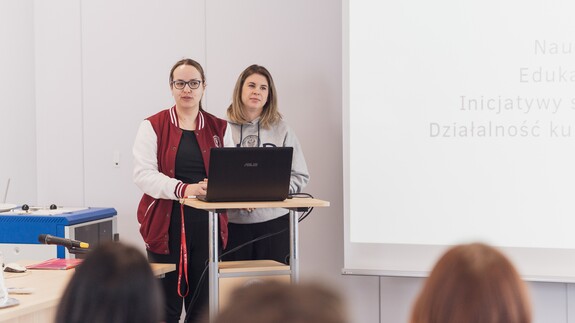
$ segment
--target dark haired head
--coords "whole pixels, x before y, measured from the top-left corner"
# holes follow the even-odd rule
[[[163,294],[148,262],[143,254],[136,248],[119,243],[107,242],[95,248],[77,268],[65,291],[58,308],[55,323],[89,323],[93,322],[122,323],[158,323],[163,321]]]

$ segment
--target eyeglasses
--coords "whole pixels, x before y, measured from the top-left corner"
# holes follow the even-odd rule
[[[202,82],[203,81],[197,80],[192,80],[185,82],[187,81],[180,80],[176,80],[171,83],[176,89],[181,90],[185,88],[186,84],[191,88],[189,89],[195,89],[199,88],[199,87]]]

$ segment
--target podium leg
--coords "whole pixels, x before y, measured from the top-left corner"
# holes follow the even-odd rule
[[[209,216],[209,285],[209,313],[210,321],[213,322],[218,312],[219,306],[218,302],[219,300],[219,284],[218,261],[218,240],[219,236],[218,213],[209,211]]]
[[[297,214],[296,210],[291,209],[289,213],[290,225],[290,260],[291,282],[296,284],[299,280],[299,252],[298,245],[299,241],[298,236],[298,221]]]

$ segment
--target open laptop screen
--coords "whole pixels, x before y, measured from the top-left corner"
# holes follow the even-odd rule
[[[281,201],[288,197],[293,151],[293,147],[225,147],[223,148],[212,148],[208,176],[208,187],[206,196],[198,196],[198,199],[210,202],[266,201]]]

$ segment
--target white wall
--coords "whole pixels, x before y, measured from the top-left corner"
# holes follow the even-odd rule
[[[34,6],[35,73],[36,87],[35,99],[37,126],[38,198],[37,205],[50,205],[85,206],[84,149],[84,130],[82,97],[83,98],[82,60],[80,2],[71,0],[57,2],[35,1]]]
[[[269,67],[278,88],[280,109],[301,140],[312,178],[306,191],[331,202],[331,208],[317,209],[300,226],[302,280],[320,279],[342,289],[348,297],[355,323],[405,322],[411,302],[421,283],[422,279],[340,275],[343,262],[341,43],[341,1],[325,0],[307,1],[301,0],[272,2],[260,0],[178,1],[88,1],[66,0],[55,2],[23,0],[0,1],[0,37],[5,45],[0,50],[0,120],[7,120],[0,129],[0,146],[8,152],[0,160],[0,195],[7,177],[12,177],[9,202],[113,207],[118,210],[120,238],[143,247],[135,215],[140,193],[131,180],[131,147],[138,124],[145,117],[172,105],[168,84],[169,70],[174,62],[183,57],[191,57],[200,61],[206,69],[208,83],[206,105],[210,112],[222,116],[229,102],[236,77],[248,64],[257,63]],[[566,310],[575,308],[572,285],[536,283],[531,285],[534,296],[536,323],[575,323]],[[113,154],[120,153],[120,167],[113,167]]]
[[[34,25],[33,0],[7,0],[0,2],[0,120],[0,203],[3,203],[8,179],[11,180],[6,202],[11,203],[17,200],[24,203],[36,203],[37,196],[36,147],[36,131],[34,62]]]
[[[183,57],[194,57],[204,64],[205,40],[204,1],[123,1],[105,0],[101,1],[82,1],[82,36],[84,129],[86,194],[86,205],[111,206],[117,208],[120,238],[143,246],[136,218],[136,209],[141,193],[132,181],[132,157],[131,150],[137,127],[144,118],[173,105],[168,79],[171,65]],[[113,158],[117,152],[120,156],[120,167],[114,167]]]

